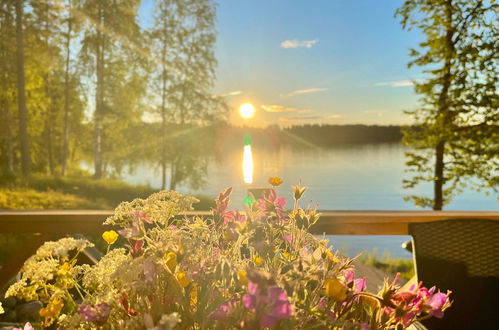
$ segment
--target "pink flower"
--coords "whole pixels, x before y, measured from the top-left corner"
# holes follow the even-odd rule
[[[248,285],[248,295],[243,296],[242,300],[245,307],[253,311],[255,311],[262,327],[267,327],[271,328],[275,326],[279,320],[287,319],[292,316],[292,306],[289,301],[285,290],[277,286],[273,286],[265,290],[261,288],[256,283],[250,282]]]
[[[438,292],[429,297],[425,304],[426,305],[430,307],[430,309],[429,313],[433,315],[438,318],[442,318],[444,314],[442,308],[446,303],[448,299],[448,295]]]
[[[149,224],[151,224],[153,223],[151,219],[146,216],[145,212],[141,211],[132,211],[130,212],[133,217],[139,221],[143,221]]]
[[[35,329],[30,322],[29,322],[25,323],[25,324],[23,328],[18,328],[18,327],[11,329],[14,330],[35,330]]]
[[[80,305],[78,308],[78,313],[82,315],[85,320],[92,322],[98,325],[103,325],[107,320],[109,316],[111,310],[111,306],[106,303],[101,303],[94,306],[88,305]]]
[[[213,312],[210,315],[211,318],[217,320],[221,321],[226,320],[229,316],[230,312],[234,309],[237,303],[235,300],[231,300],[222,304]]]
[[[230,202],[230,195],[232,191],[232,187],[228,187],[224,192],[220,193],[218,197],[215,201],[216,205],[215,209],[213,210],[215,214],[216,214],[223,217],[225,213]]]
[[[244,215],[240,214],[239,211],[230,211],[225,213],[223,219],[224,219],[224,223],[225,225],[232,224],[236,224],[238,225],[244,223],[246,219]]]

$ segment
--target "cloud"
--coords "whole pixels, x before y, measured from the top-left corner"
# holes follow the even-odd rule
[[[318,116],[301,116],[283,117],[279,117],[279,120],[284,122],[289,121],[308,121],[323,120],[340,119],[344,118],[344,115],[338,114],[330,114],[332,115]]]
[[[297,95],[314,93],[326,91],[329,89],[325,88],[310,88],[308,89],[304,89],[292,91],[286,94],[281,95],[284,96],[285,96],[289,97]]]
[[[412,86],[415,84],[410,80],[404,80],[400,81],[384,82],[382,82],[376,83],[375,86],[382,86],[399,87],[405,87]]]
[[[269,112],[286,112],[297,111],[297,109],[289,107],[285,107],[280,105],[261,105],[261,108],[266,111]]]
[[[224,97],[240,95],[242,92],[243,91],[237,90],[235,91],[230,92],[217,95],[212,96],[214,97]]]
[[[317,42],[318,44],[318,40],[314,39],[316,40],[286,40],[282,42],[281,43],[281,47],[286,49],[289,48],[300,48],[298,47],[312,48]]]

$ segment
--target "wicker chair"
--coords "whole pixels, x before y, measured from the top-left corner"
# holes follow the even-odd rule
[[[438,329],[499,329],[499,221],[479,219],[455,219],[451,220],[409,224],[409,232],[413,239],[414,260],[418,281],[422,281],[426,286],[435,285],[443,291],[450,290],[454,293],[450,296],[454,302],[443,319],[432,319],[421,322],[431,330]]]

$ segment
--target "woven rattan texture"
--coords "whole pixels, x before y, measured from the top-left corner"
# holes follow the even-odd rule
[[[499,277],[499,221],[479,219],[454,219],[450,220],[421,223],[414,223],[409,225],[409,231],[414,240],[416,260],[418,256],[450,261],[458,263],[464,263],[467,268],[468,276],[493,277]]]

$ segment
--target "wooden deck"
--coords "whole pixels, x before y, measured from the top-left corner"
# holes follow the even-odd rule
[[[5,263],[0,270],[0,288],[11,278],[16,274],[26,259],[35,252],[37,248],[47,240],[53,240],[68,234],[99,234],[110,228],[102,225],[105,219],[113,213],[111,211],[75,210],[68,210],[64,211],[0,211],[0,234],[33,234],[33,238],[28,245],[24,246]],[[499,220],[499,212],[489,211],[373,211],[321,211],[322,215],[319,221],[312,229],[313,234],[340,235],[408,235],[408,225],[412,223],[464,218]],[[208,216],[211,212],[192,212],[183,215],[190,216]]]

